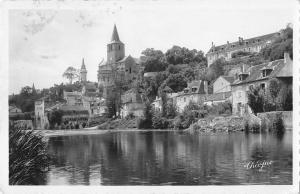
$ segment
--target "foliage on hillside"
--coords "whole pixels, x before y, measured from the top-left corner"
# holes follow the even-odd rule
[[[34,101],[43,97],[47,97],[47,101],[55,103],[56,102],[63,102],[64,100],[63,95],[63,91],[68,91],[66,92],[75,91],[80,91],[82,87],[82,85],[78,82],[76,82],[72,84],[64,84],[62,83],[59,85],[56,84],[48,89],[43,89],[39,92],[35,91],[33,87],[27,86],[23,87],[20,92],[19,94],[14,95],[10,97],[9,102],[10,105],[13,104],[17,107],[19,107],[22,111],[23,112],[30,112],[34,111]]]
[[[285,29],[281,30],[279,37],[272,43],[263,49],[260,52],[264,58],[271,61],[279,59],[282,59],[284,56],[284,52],[288,52],[292,59],[293,57],[293,30],[291,27],[287,26]]]

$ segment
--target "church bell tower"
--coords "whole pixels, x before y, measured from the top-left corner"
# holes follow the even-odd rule
[[[80,81],[83,83],[87,81],[87,72],[84,61],[84,57],[82,60],[82,65],[80,71]]]
[[[108,44],[107,45],[107,62],[108,64],[112,64],[124,58],[125,56],[125,44],[120,41],[116,25],[114,25],[113,33],[111,38],[111,42]]]

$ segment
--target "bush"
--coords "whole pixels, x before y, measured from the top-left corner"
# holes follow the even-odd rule
[[[161,113],[158,111],[154,111],[152,119],[152,127],[156,129],[164,129],[168,128],[169,124],[168,120],[164,117],[162,117]]]
[[[134,113],[130,112],[132,113],[130,113],[124,118],[127,120],[129,120],[135,118]]]
[[[275,133],[279,134],[284,133],[285,129],[282,118],[282,115],[279,113],[277,113],[275,119],[275,121],[273,123],[273,129]]]
[[[34,184],[32,185],[40,184],[44,184],[45,178],[46,180],[45,172],[48,165],[49,160],[46,149],[46,142],[43,141],[43,137],[34,133],[34,131],[24,131],[19,129],[9,130],[9,185],[17,185]]]

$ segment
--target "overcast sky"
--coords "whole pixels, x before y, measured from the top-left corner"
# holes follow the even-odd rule
[[[83,56],[88,71],[87,78],[91,81],[97,81],[97,67],[102,58],[106,59],[106,45],[110,40],[114,23],[116,23],[121,41],[125,44],[125,54],[139,57],[144,49],[153,48],[165,51],[175,45],[182,46],[192,49],[202,50],[205,54],[211,45],[212,40],[216,45],[224,44],[228,41],[237,41],[238,37],[248,38],[278,31],[286,26],[288,22],[293,22],[293,1],[279,0],[248,0],[230,0],[170,1],[152,1],[140,3],[135,1],[130,1],[125,3],[117,2],[110,4],[102,4],[99,8],[91,10],[10,10],[9,15],[9,93],[18,93],[23,86],[35,84],[36,89],[46,88],[67,81],[62,76],[65,69],[69,66],[80,68]]]

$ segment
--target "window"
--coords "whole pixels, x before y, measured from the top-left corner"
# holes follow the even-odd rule
[[[192,92],[196,92],[197,90],[197,88],[192,88]]]
[[[129,73],[131,74],[131,66],[129,69]]]
[[[265,83],[261,83],[260,86],[261,89],[265,90]]]
[[[184,96],[184,102],[186,102],[186,98]]]
[[[120,45],[118,46],[120,51],[121,48]]]

